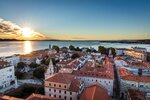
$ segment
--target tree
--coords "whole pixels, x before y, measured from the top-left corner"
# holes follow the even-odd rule
[[[78,47],[74,50],[79,51],[83,51]]]
[[[74,53],[71,57],[73,59],[80,57],[78,53]]]
[[[22,79],[23,75],[23,73],[17,70],[15,72],[15,77],[16,75],[17,79]]]
[[[100,52],[102,54],[107,54],[107,49],[103,46],[99,46],[98,48],[98,52]]]
[[[34,68],[38,67],[39,65],[35,63],[32,62],[29,66],[29,67]]]
[[[17,64],[17,68],[23,68],[27,65],[23,62],[20,62]]]
[[[91,51],[88,47],[86,51],[87,52],[91,52]]]
[[[41,67],[37,67],[33,72],[33,76],[40,79],[43,78],[44,78],[44,73],[45,71],[44,67],[40,66]]]
[[[70,45],[69,48],[71,50],[76,50],[76,48],[72,45]]]
[[[57,53],[59,52],[59,47],[55,45],[53,45],[52,49],[54,49],[58,52]]]

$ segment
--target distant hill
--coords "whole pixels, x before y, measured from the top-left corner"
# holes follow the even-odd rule
[[[132,43],[145,44],[150,44],[150,39],[138,40],[60,40],[54,39],[50,39],[48,40],[29,40],[32,41],[96,41],[100,42],[113,43]],[[27,40],[23,40],[11,39],[0,39],[0,41],[25,41]]]

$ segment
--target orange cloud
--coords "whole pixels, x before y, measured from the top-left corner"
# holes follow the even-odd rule
[[[14,39],[27,40],[25,39],[32,40],[41,40],[48,39],[48,37],[38,32],[33,31],[33,33],[32,37],[28,38],[23,37],[22,31],[22,27],[19,26],[9,21],[7,21],[3,19],[0,18],[0,38],[5,39]]]

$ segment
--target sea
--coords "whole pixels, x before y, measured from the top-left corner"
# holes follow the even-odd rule
[[[42,49],[46,49],[50,46],[48,45],[56,45],[60,47],[70,47],[68,46],[72,45],[76,47],[78,46],[79,47],[91,47],[96,49],[97,51],[99,45],[100,46],[110,47],[119,48],[126,48],[139,47],[146,48],[149,53],[150,51],[150,44],[146,44],[124,43],[113,43],[94,41],[1,41],[0,44],[0,57],[3,57],[10,56],[14,54],[24,54],[29,53],[33,51]]]

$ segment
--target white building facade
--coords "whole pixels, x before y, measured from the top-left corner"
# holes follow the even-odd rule
[[[5,61],[0,61],[0,77],[1,75],[0,82],[0,92],[5,92],[3,91],[8,89],[7,88],[11,87],[12,85],[14,89],[16,87],[16,83],[15,74],[14,66],[9,63]]]

